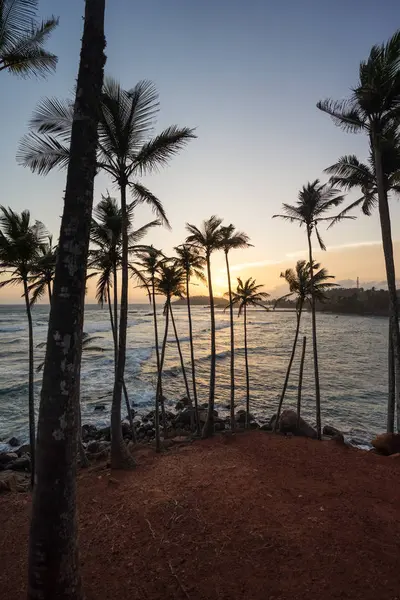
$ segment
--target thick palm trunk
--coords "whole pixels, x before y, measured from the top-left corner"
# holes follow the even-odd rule
[[[82,600],[78,553],[78,535],[76,515],[76,467],[79,415],[79,386],[87,260],[93,198],[93,186],[96,170],[97,130],[100,99],[103,81],[104,55],[104,0],[86,0],[84,29],[70,146],[70,158],[68,168],[63,215],[60,233],[59,248],[50,313],[37,436],[35,486],[33,498],[29,545],[29,567],[28,600]]]
[[[123,439],[121,421],[121,405],[126,357],[127,320],[128,316],[128,223],[126,196],[126,181],[120,181],[121,195],[122,239],[122,268],[120,315],[119,334],[119,341],[117,362],[111,413],[111,467],[115,469],[129,469],[135,467],[135,461],[129,452]],[[115,331],[117,332],[117,323],[115,323]]]
[[[204,439],[214,434],[214,410],[215,388],[216,366],[216,341],[215,318],[215,313],[213,293],[212,285],[211,272],[210,255],[208,251],[206,257],[209,295],[211,327],[211,359],[210,372],[209,395],[208,412],[206,421],[203,427],[202,434],[203,439]]]
[[[245,426],[246,430],[249,426],[250,418],[250,392],[249,371],[248,358],[247,335],[247,312],[246,305],[244,305],[244,337],[245,359],[246,383],[246,415]]]
[[[173,304],[169,303],[169,307],[172,325],[173,325],[174,334],[177,346],[179,356],[181,365],[182,372],[184,380],[187,397],[191,407],[191,398],[190,391],[183,358],[180,342],[176,326],[175,319],[173,314],[172,305]]]
[[[160,390],[162,389],[162,372],[165,358],[167,339],[168,335],[169,321],[169,301],[167,298],[167,303],[165,317],[166,315],[165,327],[160,360],[160,366],[157,379],[156,398],[155,422],[156,436],[156,451],[159,452],[160,450],[160,428],[159,409],[161,398]]]
[[[33,490],[34,484],[35,462],[35,418],[34,395],[34,365],[33,330],[31,310],[27,281],[25,279],[23,283],[24,289],[24,294],[28,323],[28,359],[29,363],[28,370],[28,401],[29,423],[29,435],[31,451],[31,486]]]
[[[302,353],[301,358],[299,374],[298,392],[297,403],[297,428],[299,428],[300,424],[301,404],[302,388],[303,376],[304,364],[306,348],[306,343],[307,339],[304,335],[303,340]]]
[[[230,395],[230,409],[231,429],[234,430],[236,425],[235,420],[235,374],[234,365],[235,355],[234,332],[233,306],[232,303],[232,293],[230,272],[228,256],[228,252],[225,252],[226,263],[228,282],[229,303],[230,313],[230,373],[231,384]]]
[[[198,402],[196,380],[195,360],[194,353],[193,332],[191,312],[190,298],[189,283],[189,277],[187,273],[186,278],[186,287],[187,307],[188,311],[189,333],[190,344],[191,362],[192,379],[194,402],[195,410],[196,426],[197,434],[200,434],[200,424],[199,417]]]
[[[127,410],[127,414],[130,425],[131,433],[133,442],[136,443],[137,441],[136,436],[129,399],[126,387],[125,381],[123,381],[123,391]],[[116,337],[116,330],[113,318],[113,314],[111,306],[111,302],[109,285],[107,283],[107,300],[109,308],[110,323],[114,342],[114,349],[117,348]],[[114,367],[114,379],[116,375],[117,356],[115,356]]]
[[[311,233],[311,229],[307,226],[307,233],[309,253],[310,274],[312,291],[311,301],[312,317],[312,330],[313,352],[315,387],[316,413],[316,421],[317,435],[318,439],[321,439],[321,417],[320,394],[319,368],[318,359],[317,339],[316,322],[316,313],[315,296],[313,292],[314,278],[313,258],[312,254]]]
[[[379,139],[373,139],[375,168],[376,173],[378,196],[378,200],[382,239],[385,262],[390,306],[390,313],[392,320],[393,351],[395,366],[396,390],[397,430],[400,433],[400,346],[399,313],[395,274],[395,269],[393,251],[390,216],[387,193],[384,178],[380,148],[379,143]]]
[[[396,400],[395,387],[395,367],[393,347],[393,336],[392,332],[393,324],[393,320],[391,317],[389,320],[388,352],[388,399],[387,422],[387,433],[394,433],[395,409]]]
[[[287,369],[282,392],[280,397],[278,409],[277,416],[274,427],[274,432],[277,429],[279,422],[282,407],[288,384],[292,366],[296,350],[299,332],[303,304],[302,301],[299,305],[297,313],[297,319],[296,330],[292,350],[289,362]]]

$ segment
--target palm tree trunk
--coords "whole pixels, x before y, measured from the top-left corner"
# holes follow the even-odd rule
[[[191,407],[191,399],[189,386],[185,368],[180,342],[173,313],[172,306],[169,302],[169,308],[170,312],[171,320],[173,327],[176,342],[179,356],[183,375],[185,386],[187,397]]]
[[[192,380],[194,400],[195,410],[196,426],[197,434],[201,435],[200,434],[200,426],[198,404],[197,389],[196,382],[195,361],[194,352],[193,333],[191,311],[190,299],[189,282],[189,277],[187,273],[186,278],[186,288],[187,306],[188,312],[189,332],[190,346],[191,360]]]
[[[121,405],[126,357],[127,317],[128,319],[128,221],[126,197],[126,182],[120,182],[121,200],[122,234],[122,271],[121,292],[120,315],[119,341],[116,374],[113,395],[111,414],[111,467],[115,469],[129,469],[135,467],[135,462],[127,448],[122,435],[121,418]],[[117,324],[115,324],[115,330],[117,333]]]
[[[153,315],[155,338],[156,355],[157,365],[157,379],[156,402],[156,411],[157,409],[157,405],[161,405],[162,421],[163,423],[164,437],[168,436],[165,408],[163,393],[162,388],[162,379],[159,375],[160,371],[160,357],[159,348],[158,331],[157,312],[155,296],[155,288],[154,273],[152,276],[152,289],[151,298],[153,309]],[[159,414],[158,416],[158,422],[159,420]]]
[[[235,419],[235,376],[234,365],[235,355],[234,332],[233,306],[232,303],[232,293],[230,272],[228,256],[228,252],[225,251],[226,265],[228,281],[229,304],[230,310],[230,352],[231,356],[230,367],[231,390],[230,405],[230,412],[231,428],[234,432],[236,426]]]
[[[212,285],[211,272],[210,254],[207,250],[206,258],[207,266],[207,273],[209,293],[211,328],[211,358],[210,373],[209,396],[208,411],[207,418],[202,431],[202,438],[204,439],[213,435],[214,431],[214,410],[215,388],[216,366],[216,341],[215,318],[215,313],[213,293]]]
[[[166,347],[168,334],[169,322],[169,301],[167,298],[167,303],[165,315],[166,317],[164,335],[160,360],[160,367],[157,380],[156,399],[155,421],[156,437],[156,451],[160,453],[160,437],[159,414],[159,409],[161,397],[160,392],[162,388],[162,373],[165,357]]]
[[[318,439],[321,439],[321,416],[320,393],[319,368],[318,361],[317,339],[316,322],[316,315],[315,296],[313,292],[311,298],[312,322],[312,329],[313,351],[314,369],[316,404],[316,421],[317,435]],[[307,227],[307,235],[309,252],[310,274],[312,293],[313,291],[314,279],[313,258],[312,254],[311,233],[310,227]]]
[[[60,233],[59,248],[50,313],[37,436],[35,485],[33,499],[29,546],[29,565],[28,600],[82,600],[82,596],[78,551],[78,534],[76,514],[76,466],[79,418],[79,385],[87,263],[93,196],[93,185],[96,172],[97,132],[99,108],[103,81],[104,55],[104,14],[105,0],[86,0],[84,28],[73,120],[63,214]]]
[[[51,305],[52,296],[51,283],[49,280],[47,283],[48,294],[49,300],[49,304]]]
[[[114,313],[113,317],[114,325],[114,333],[113,335],[114,339],[115,373],[115,377],[117,372],[118,354],[118,301],[117,278],[117,266],[114,262],[113,269],[113,307]]]
[[[277,429],[280,417],[282,407],[283,403],[289,380],[291,370],[294,358],[297,345],[301,316],[302,312],[303,302],[300,302],[297,312],[297,319],[296,330],[292,350],[284,382],[283,388],[279,402],[278,410],[276,419],[274,427],[274,432]]]
[[[395,409],[396,396],[395,393],[395,368],[393,346],[393,337],[392,330],[393,324],[393,320],[390,316],[389,323],[388,352],[388,365],[389,369],[388,374],[388,399],[387,422],[387,433],[394,433]]]
[[[297,428],[299,429],[300,424],[301,402],[302,388],[303,374],[305,355],[307,338],[304,335],[303,340],[302,353],[301,358],[299,376],[298,390],[297,407]]]
[[[23,283],[26,308],[28,323],[28,344],[29,348],[28,385],[28,399],[29,421],[29,433],[31,452],[30,451],[31,459],[31,487],[33,490],[34,484],[35,462],[35,417],[34,394],[34,364],[33,331],[32,318],[28,286],[27,281],[24,279]]]
[[[246,413],[245,426],[246,430],[249,426],[250,418],[250,393],[249,370],[248,359],[247,336],[247,314],[246,303],[244,306],[244,336],[245,358],[246,384]]]
[[[125,381],[123,381],[123,390],[127,411],[128,418],[130,425],[132,439],[135,444],[137,443],[136,432],[134,426],[129,399],[126,387]],[[118,347],[117,346],[116,341],[116,329],[114,323],[112,310],[111,306],[110,289],[107,283],[107,299],[109,310],[110,321],[114,343],[114,348]],[[116,372],[117,362],[116,364],[117,357],[115,357],[114,366],[114,377],[116,376]]]
[[[395,367],[396,391],[397,431],[400,432],[400,341],[398,300],[396,286],[395,270],[391,229],[390,213],[382,166],[382,161],[379,140],[375,135],[373,141],[375,168],[376,174],[379,210],[383,248],[384,253],[389,296],[390,308],[390,313],[392,320],[392,328],[393,348]]]

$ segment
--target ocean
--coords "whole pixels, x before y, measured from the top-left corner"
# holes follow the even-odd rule
[[[317,313],[321,392],[322,422],[340,428],[355,444],[367,444],[375,434],[385,430],[387,394],[387,318]],[[248,314],[248,335],[251,399],[251,411],[259,421],[267,421],[276,410],[293,341],[296,317],[294,312],[250,310]],[[28,343],[26,314],[23,306],[0,305],[0,449],[5,447],[8,439],[15,435],[22,443],[28,440]],[[81,386],[82,422],[106,426],[109,422],[113,377],[113,346],[107,306],[86,305],[84,331],[98,338],[95,344],[105,350],[99,353],[84,352],[82,361]],[[156,383],[156,363],[151,306],[145,304],[129,306],[126,372],[125,380],[130,400],[140,414],[153,408]],[[310,313],[304,313],[297,351],[285,400],[285,407],[295,407],[302,338],[307,334],[307,350],[304,370],[302,412],[304,418],[315,425],[315,408]],[[208,307],[197,306],[192,308],[199,403],[207,402],[210,355],[210,328]],[[216,309],[217,341],[216,409],[226,415],[230,394],[229,364],[230,350],[229,315],[221,309]],[[171,329],[167,346],[163,390],[169,406],[174,407],[177,400],[186,394],[176,345]],[[245,388],[243,320],[235,316],[236,358],[236,394],[238,409],[245,406]],[[34,306],[33,311],[35,367],[43,360],[45,350],[36,347],[47,338],[48,306]],[[174,311],[189,379],[191,374],[187,315],[185,306],[175,306]],[[38,409],[42,375],[35,372],[35,398]],[[159,334],[161,340],[165,320],[158,306]],[[95,411],[95,404],[105,404],[106,411]],[[127,414],[123,403],[122,416]]]

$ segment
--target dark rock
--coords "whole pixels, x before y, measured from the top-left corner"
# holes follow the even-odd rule
[[[279,424],[279,429],[281,433],[291,433],[294,435],[307,437],[315,439],[317,438],[317,433],[315,429],[307,423],[304,419],[300,418],[299,425],[297,427],[297,414],[294,410],[286,409],[281,414]]]
[[[132,434],[130,424],[129,422],[124,420],[121,424],[122,432],[123,437],[132,437]]]
[[[249,425],[250,429],[257,429],[259,428],[259,424],[255,421],[250,421]]]
[[[237,422],[240,423],[245,423],[246,419],[246,411],[244,410],[240,410],[236,413],[235,417]],[[249,422],[254,421],[255,419],[254,414],[253,416],[250,412],[249,417]]]
[[[97,432],[98,431],[96,426],[94,425],[88,424],[84,424],[81,431],[82,439],[85,442],[96,438]]]
[[[104,441],[90,441],[86,449],[88,454],[98,454],[107,451],[110,447],[110,442]]]
[[[8,442],[8,444],[12,447],[16,447],[20,446],[20,442],[19,441],[16,437],[12,437]]]
[[[97,404],[96,406],[95,404],[94,410],[97,411],[105,411],[106,407],[106,405],[104,404]]]
[[[7,469],[15,471],[30,471],[31,467],[31,463],[30,458],[26,455],[18,458],[11,462],[7,465]]]
[[[175,410],[178,411],[184,410],[185,406],[182,401],[178,401],[175,406]]]
[[[225,421],[222,420],[218,420],[214,422],[214,427],[215,431],[221,431],[225,430],[226,426]]]
[[[263,431],[270,431],[273,429],[271,428],[269,423],[265,423],[259,427]]]
[[[371,442],[373,446],[380,454],[389,455],[400,453],[400,434],[385,433],[378,436]]]
[[[98,430],[95,436],[96,439],[99,440],[111,441],[110,432],[110,428],[109,426]]]
[[[17,459],[18,457],[17,453],[13,452],[2,452],[4,453],[0,453],[0,464],[4,465],[8,464],[13,461]]]
[[[274,414],[270,419],[269,423],[268,424],[270,430],[272,431],[274,429],[276,421],[277,421],[277,414]]]
[[[208,409],[208,403],[203,403],[199,405],[199,408]]]
[[[328,436],[332,440],[343,443],[345,442],[343,433],[342,432],[334,427],[325,425],[323,428],[323,435]]]
[[[20,447],[17,452],[17,453],[19,457],[26,454],[31,454],[31,445],[29,444],[25,444],[21,446]]]

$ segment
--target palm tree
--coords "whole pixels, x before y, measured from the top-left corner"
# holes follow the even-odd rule
[[[373,159],[379,213],[390,303],[390,311],[394,321],[392,329],[397,385],[396,399],[397,411],[397,426],[400,431],[400,347],[399,314],[392,240],[390,214],[388,200],[389,182],[384,166],[384,149],[385,141],[398,126],[399,120],[400,74],[400,31],[397,31],[385,44],[373,46],[367,59],[361,62],[359,68],[359,80],[349,99],[344,101],[326,100],[318,103],[317,107],[331,116],[335,124],[349,132],[365,132],[368,137]]]
[[[73,123],[65,194],[49,323],[38,426],[36,471],[29,544],[29,569],[28,600],[38,598],[67,600],[82,600],[78,547],[76,508],[76,458],[78,443],[80,371],[86,275],[96,161],[99,102],[103,82],[104,54],[104,18],[105,0],[86,0],[84,26]]]
[[[243,283],[242,278],[237,278],[238,284],[235,292],[231,293],[231,300],[230,302],[233,306],[238,305],[238,317],[243,313],[244,317],[244,339],[245,359],[246,381],[246,416],[245,427],[248,428],[250,420],[250,384],[248,358],[247,335],[247,307],[260,307],[268,311],[264,304],[269,295],[268,293],[259,291],[264,285],[257,285],[255,279],[249,278]],[[225,295],[229,297],[229,292]]]
[[[201,437],[206,438],[214,434],[214,414],[215,392],[216,356],[216,341],[215,314],[211,272],[211,255],[213,251],[220,248],[221,241],[220,226],[223,220],[214,215],[207,220],[203,221],[202,225],[200,229],[193,225],[188,223],[186,228],[190,234],[186,239],[186,243],[194,246],[204,251],[207,268],[207,277],[209,293],[211,328],[211,356],[210,375],[209,398],[207,419],[204,425]]]
[[[112,442],[111,451],[111,463],[114,468],[132,467],[132,458],[123,441],[121,426],[121,399],[125,366],[128,305],[129,254],[127,193],[128,189],[137,201],[149,204],[166,225],[169,225],[161,202],[136,179],[146,173],[150,173],[165,165],[195,136],[193,129],[171,126],[152,139],[154,120],[159,108],[157,91],[151,82],[141,81],[132,90],[124,91],[117,82],[110,78],[105,81],[101,98],[101,109],[99,123],[98,168],[104,170],[118,186],[120,190],[122,225],[121,264],[121,293],[117,371],[114,386],[111,419]],[[54,167],[64,167],[68,160],[68,143],[71,121],[71,102],[64,103],[56,100],[46,99],[39,106],[31,122],[32,131],[22,140],[18,157],[21,163],[42,174],[48,173]]]
[[[221,236],[221,248],[223,249],[225,256],[228,281],[228,293],[230,313],[230,350],[231,358],[230,366],[231,388],[230,408],[231,422],[231,428],[235,429],[235,389],[234,352],[235,348],[234,341],[234,323],[233,316],[232,293],[231,281],[228,254],[231,249],[242,249],[250,246],[249,237],[244,232],[236,231],[234,225],[231,224],[227,226],[221,226],[220,230]]]
[[[58,19],[52,17],[40,23],[36,19],[38,0],[0,0],[0,71],[6,70],[15,75],[24,77],[31,76],[45,76],[56,69],[57,57],[53,54],[45,50],[45,43],[58,24]]]
[[[39,255],[36,262],[32,267],[31,271],[31,275],[29,279],[32,283],[30,284],[28,289],[31,294],[32,292],[31,303],[32,305],[47,292],[50,305],[51,304],[53,280],[54,278],[57,254],[57,247],[52,244],[52,236],[50,235],[47,242],[39,246]]]
[[[40,254],[40,248],[45,240],[46,232],[43,224],[37,221],[32,225],[29,211],[23,211],[20,215],[11,209],[0,205],[0,268],[11,277],[0,283],[0,288],[5,286],[22,284],[28,323],[28,336],[29,358],[28,381],[29,431],[31,450],[31,482],[32,488],[34,483],[35,453],[35,423],[34,398],[33,328],[31,310],[31,299],[29,293],[29,278]]]
[[[191,361],[192,381],[195,409],[197,434],[200,434],[200,423],[199,418],[195,363],[194,350],[192,321],[190,299],[190,281],[193,276],[197,277],[200,281],[205,282],[204,271],[205,258],[201,254],[198,248],[187,244],[184,244],[175,248],[177,255],[175,262],[184,272],[186,277],[186,295],[188,315]]]
[[[280,274],[280,277],[284,278],[289,286],[289,293],[276,300],[274,309],[281,299],[282,300],[294,296],[296,297],[296,330],[291,354],[278,407],[277,418],[275,422],[275,430],[279,421],[281,410],[290,376],[291,369],[295,354],[298,338],[301,318],[304,305],[307,300],[312,304],[313,295],[316,301],[322,302],[326,299],[325,291],[337,284],[327,282],[328,278],[333,280],[334,276],[328,276],[326,269],[320,267],[320,263],[314,263],[313,268],[313,279],[311,276],[311,271],[310,264],[303,260],[297,262],[295,269],[288,269]]]
[[[309,183],[300,190],[298,197],[298,201],[296,205],[283,204],[284,214],[274,215],[273,218],[278,217],[282,218],[291,222],[296,222],[306,227],[309,254],[310,276],[312,281],[314,276],[313,269],[313,260],[311,239],[314,230],[321,250],[327,250],[318,231],[318,224],[323,221],[327,221],[331,222],[338,221],[340,217],[323,217],[332,208],[339,205],[344,201],[344,196],[339,194],[339,191],[330,185],[326,184],[320,184],[318,179],[313,182]],[[311,300],[312,318],[312,331],[315,385],[316,401],[316,415],[318,439],[321,438],[320,384],[319,381],[319,371],[317,345],[315,298],[313,296]],[[352,218],[345,216],[341,218]]]

